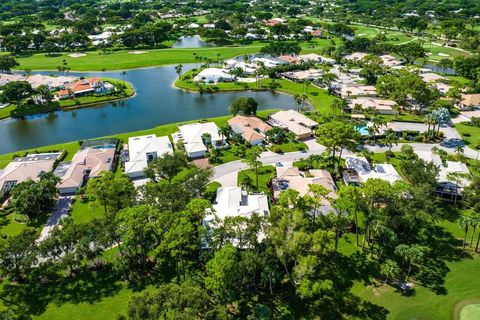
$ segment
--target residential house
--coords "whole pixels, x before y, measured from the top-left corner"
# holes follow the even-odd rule
[[[362,52],[354,52],[354,53],[347,55],[343,58],[346,60],[349,60],[355,62],[360,62],[363,58],[367,56],[369,54]]]
[[[394,114],[394,107],[397,105],[395,101],[373,97],[358,97],[350,100],[348,104],[350,109],[354,110],[357,105],[364,111],[371,109],[376,110],[380,114]]]
[[[89,179],[99,177],[101,172],[106,171],[112,171],[114,167],[114,163],[116,151],[116,144],[109,144],[107,145],[98,145],[90,147],[83,147],[75,154],[70,162],[64,162],[59,165],[55,171],[55,174],[60,177],[61,180],[57,186],[58,189],[61,194],[74,194]]]
[[[249,218],[254,212],[262,216],[267,216],[269,213],[269,208],[268,197],[262,193],[249,193],[239,187],[221,187],[217,189],[216,200],[212,206],[215,213],[222,220],[228,217],[237,217],[239,216]]]
[[[298,139],[307,139],[313,135],[313,129],[317,127],[318,123],[299,113],[293,110],[287,110],[283,111],[280,111],[272,115],[270,115],[268,123],[274,126],[286,129],[295,134]]]
[[[130,137],[128,141],[128,161],[125,162],[125,174],[132,178],[136,178],[143,177],[145,168],[147,167],[149,163],[164,155],[164,154],[173,153],[173,147],[168,136],[157,137],[157,136],[153,134],[151,135],[147,135],[134,137]]]
[[[60,90],[57,95],[58,95],[59,99],[67,99],[73,96],[79,96],[96,93],[105,93],[113,91],[115,89],[113,85],[107,82],[102,81],[101,79],[96,77],[81,79],[75,82],[65,83],[65,89]]]
[[[175,133],[173,137],[175,142],[179,141],[183,142],[188,157],[193,158],[197,158],[204,157],[208,149],[206,144],[211,143],[213,148],[222,148],[226,146],[226,138],[220,135],[218,126],[213,122],[205,122],[203,123],[195,123],[179,126],[179,132]]]
[[[401,177],[393,166],[393,165],[385,163],[381,164],[376,164],[373,170],[365,157],[350,156],[346,158],[345,163],[347,170],[343,170],[344,176],[344,183],[349,184],[357,185],[365,182],[369,179],[381,179],[387,181],[391,183],[402,180]]]
[[[394,67],[402,65],[402,61],[401,61],[390,55],[381,55],[380,57],[382,60],[384,66],[390,67]]]
[[[14,158],[5,168],[0,170],[0,198],[1,198],[8,194],[11,189],[16,185],[30,179],[34,181],[38,181],[39,177],[42,173],[52,171],[56,161],[61,155],[61,153],[45,153],[41,154],[28,154],[27,156]]]
[[[306,70],[303,70],[284,72],[279,75],[284,78],[292,81],[299,82],[308,81],[306,80],[312,81],[316,80],[321,77],[324,73],[320,70],[316,69],[310,69]]]
[[[336,193],[337,188],[333,179],[329,172],[325,170],[309,170],[307,175],[299,171],[298,167],[276,167],[276,177],[273,182],[273,188],[274,198],[278,199],[281,193],[286,190],[291,189],[297,191],[301,197],[309,194],[309,185],[323,185],[329,192],[325,199],[322,201],[320,211],[326,213],[334,210],[333,209],[330,204],[329,199],[336,199],[337,197]]]
[[[244,116],[238,115],[227,121],[233,132],[241,135],[245,141],[247,141],[252,145],[257,145],[263,142],[266,132],[273,128],[272,127],[260,119],[256,117],[250,116]]]
[[[437,181],[436,193],[441,197],[453,200],[461,199],[463,189],[471,184],[471,174],[465,163],[454,161],[443,161],[439,155],[429,152],[415,151],[419,158],[427,162],[431,162],[436,165],[439,170]]]
[[[463,110],[466,109],[471,109],[480,108],[480,94],[463,94],[461,100],[457,105],[458,108]]]
[[[258,65],[261,63],[267,68],[273,68],[283,64],[286,64],[286,62],[278,60],[279,59],[261,57],[257,57],[253,59],[252,58],[252,62]]]
[[[295,57],[290,55],[280,55],[282,56],[278,56],[277,59],[285,63],[290,64],[299,64],[301,63],[301,59],[299,57]]]
[[[267,26],[274,26],[276,25],[285,23],[285,20],[281,18],[271,18],[273,19],[269,19],[265,21],[264,20],[264,24]]]
[[[377,95],[376,89],[375,86],[363,85],[346,84],[341,86],[339,94],[340,94],[342,98],[347,99],[353,98],[356,97],[373,97]]]
[[[310,53],[310,54],[299,55],[298,58],[302,61],[318,63],[322,62],[322,57],[319,55],[314,53]]]
[[[207,68],[205,69],[204,69],[195,76],[193,80],[196,82],[200,82],[210,84],[216,84],[220,82],[232,82],[235,80],[235,76],[230,74],[224,70],[219,68]]]

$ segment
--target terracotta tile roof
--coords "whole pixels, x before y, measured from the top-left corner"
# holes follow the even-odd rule
[[[461,104],[467,106],[479,106],[480,104],[480,94],[465,94],[467,95],[463,95],[462,98]]]

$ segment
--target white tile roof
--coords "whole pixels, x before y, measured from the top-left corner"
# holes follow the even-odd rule
[[[263,194],[249,194],[241,189],[240,187],[222,187],[217,190],[216,204],[212,205],[217,216],[222,219],[229,217],[234,217],[238,216],[249,217],[255,212],[261,215],[265,215],[269,213],[269,208],[267,196]]]
[[[345,163],[347,168],[355,170],[358,174],[362,183],[370,179],[381,179],[387,181],[391,183],[402,180],[401,177],[393,166],[393,165],[385,163],[381,164],[377,164],[373,170],[365,157],[360,157],[352,156],[346,158]]]
[[[180,131],[184,142],[185,150],[189,153],[199,152],[203,151],[207,151],[207,149],[203,142],[202,137],[203,134],[210,134],[212,142],[222,140],[218,132],[219,130],[218,126],[213,122],[207,122],[205,123],[195,123],[179,126]]]
[[[160,157],[165,154],[173,152],[173,148],[168,136],[157,137],[157,136],[153,134],[151,135],[147,135],[134,137],[130,137],[128,141],[129,151],[129,161],[125,163],[125,173],[129,173],[140,172],[144,170],[148,165],[147,158],[147,153],[156,153],[157,157]]]

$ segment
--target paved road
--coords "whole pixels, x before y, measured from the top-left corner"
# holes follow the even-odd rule
[[[37,241],[40,242],[47,238],[50,232],[53,228],[62,218],[68,215],[71,206],[73,201],[73,196],[60,196],[54,209],[51,216],[50,216],[41,232],[40,236]]]
[[[305,152],[293,152],[281,154],[277,154],[270,152],[265,152],[261,154],[260,161],[265,165],[272,165],[278,162],[290,162],[307,158],[313,154],[320,154],[326,150],[326,148],[322,146]],[[214,172],[212,180],[217,181],[221,183],[226,180],[229,181],[225,176],[230,174],[230,178],[234,172],[247,169],[248,165],[240,160],[220,165],[214,168]],[[456,153],[455,147],[446,147],[439,144],[411,143],[407,143],[416,151],[419,152],[431,151],[433,147],[445,150],[448,153],[452,154]],[[388,146],[378,145],[364,145],[363,147],[374,153],[381,153],[388,150]],[[474,159],[480,159],[479,152],[468,147],[464,147],[464,154],[467,158]],[[401,143],[397,145],[393,145],[392,150],[394,152],[400,151],[402,145]],[[342,155],[343,158],[355,154],[345,150]]]

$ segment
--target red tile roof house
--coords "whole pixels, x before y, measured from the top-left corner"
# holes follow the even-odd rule
[[[58,95],[59,99],[67,99],[73,96],[86,95],[84,94],[111,92],[115,87],[110,83],[101,81],[98,77],[92,77],[94,78],[83,79],[73,82],[65,84],[65,89],[59,91],[57,95]]]
[[[257,145],[263,142],[266,132],[273,128],[272,127],[260,119],[256,117],[242,116],[238,115],[228,121],[228,123],[234,132],[242,135],[242,137],[252,145]]]

